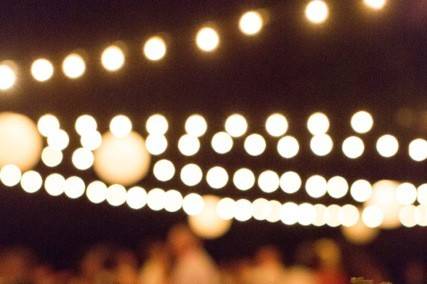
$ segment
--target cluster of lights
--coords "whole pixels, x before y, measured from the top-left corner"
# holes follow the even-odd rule
[[[63,155],[62,151],[68,147],[70,139],[66,131],[60,128],[60,123],[57,117],[52,114],[45,114],[38,119],[37,126],[38,130],[41,135],[47,139],[47,146],[43,150],[41,155],[41,159],[44,164],[48,167],[56,167],[60,165],[63,160]]]

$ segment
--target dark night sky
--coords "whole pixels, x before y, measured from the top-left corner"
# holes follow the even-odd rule
[[[306,176],[316,172],[329,176],[339,174],[352,179],[363,177],[370,179],[395,178],[419,183],[425,180],[427,169],[426,163],[417,164],[410,161],[404,150],[391,160],[380,159],[374,152],[373,143],[378,135],[388,131],[396,134],[405,143],[416,136],[426,136],[427,114],[427,4],[422,0],[391,1],[385,11],[376,14],[368,11],[357,1],[331,1],[331,18],[324,27],[308,26],[303,17],[303,1],[91,1],[76,0],[72,1],[0,1],[0,58],[16,60],[22,71],[18,87],[10,95],[0,96],[0,109],[24,112],[35,119],[46,112],[57,114],[67,129],[71,130],[75,117],[88,111],[100,119],[101,129],[106,129],[110,118],[116,113],[123,112],[129,115],[138,129],[143,130],[143,121],[153,112],[163,112],[171,121],[173,142],[181,132],[185,117],[194,112],[206,114],[212,130],[218,130],[229,113],[237,111],[247,115],[253,131],[260,130],[267,115],[273,111],[282,111],[288,115],[291,125],[290,132],[306,144],[308,136],[303,124],[310,113],[320,110],[327,112],[332,120],[332,135],[340,140],[351,132],[347,123],[352,113],[361,108],[370,110],[376,119],[376,128],[365,140],[369,145],[366,156],[357,161],[348,161],[338,151],[326,158],[313,158],[306,146],[298,158],[284,162],[276,157],[271,149],[262,160],[249,158],[238,151],[232,155],[221,158],[206,150],[194,159],[206,168],[220,162],[232,170],[243,164],[255,169],[272,168],[277,170],[294,169]],[[152,213],[148,210],[133,212],[126,208],[113,209],[106,206],[92,206],[86,200],[70,201],[63,198],[51,199],[41,192],[30,197],[14,188],[0,190],[0,243],[24,243],[32,246],[60,265],[64,263],[62,255],[72,255],[76,248],[101,240],[112,240],[132,246],[148,236],[162,236],[170,225],[184,218],[181,214]],[[324,236],[340,236],[337,230],[288,227],[250,222],[246,224],[235,224],[230,234],[223,239],[209,244],[217,256],[237,255],[265,242],[281,243],[290,252],[298,239],[308,239]],[[55,79],[45,85],[32,82],[28,72],[30,61],[40,56],[49,56],[58,67],[66,53],[78,49],[84,50],[88,57],[88,71],[82,79],[70,81],[57,72]],[[397,252],[407,252],[409,256],[427,255],[425,229],[405,230],[384,233],[370,248],[389,259]],[[236,23],[241,12],[251,7],[264,8],[271,14],[269,23],[258,37],[248,39],[239,33]],[[123,40],[128,46],[128,60],[124,70],[118,74],[107,74],[98,63],[99,54],[106,45],[117,40]],[[216,22],[223,41],[218,51],[211,55],[200,54],[194,46],[193,37],[197,27],[208,21]],[[160,32],[165,32],[170,40],[167,59],[158,64],[147,62],[141,55],[141,44],[148,35]],[[396,119],[403,109],[413,116],[413,122],[404,126]],[[188,160],[178,157],[176,149],[170,149],[166,155],[183,164]],[[144,183],[148,188],[157,184],[150,176]],[[225,194],[237,196],[234,188],[227,188]],[[68,165],[63,174],[76,173]],[[306,200],[306,196],[302,193],[293,200]],[[278,194],[273,197],[284,201],[288,197]],[[196,190],[208,192],[203,184]],[[244,195],[253,198],[256,191]],[[168,187],[181,186],[172,182]],[[242,234],[249,237],[241,241]],[[94,178],[89,172],[85,177]]]

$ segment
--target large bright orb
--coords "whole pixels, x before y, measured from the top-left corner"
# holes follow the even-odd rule
[[[34,61],[31,66],[31,73],[34,79],[40,82],[44,82],[48,80],[53,76],[54,72],[54,68],[52,64],[49,60],[42,58],[41,58]]]
[[[143,48],[143,52],[146,58],[150,60],[151,61],[158,61],[162,59],[166,55],[167,49],[166,43],[162,37],[158,36],[153,36],[146,41]]]
[[[21,114],[7,112],[0,113],[0,167],[9,164],[17,165],[23,172],[34,167],[39,162],[43,144],[42,139],[38,131],[35,123],[27,117]]]
[[[379,229],[377,228],[370,228],[365,225],[362,221],[363,220],[359,220],[359,221],[356,225],[348,227],[343,226],[341,229],[344,236],[349,242],[358,245],[362,245],[367,244],[371,242],[376,238],[379,233]]]
[[[112,45],[112,46],[107,47],[103,52],[101,56],[101,62],[103,66],[107,71],[112,72],[118,71],[118,70],[122,68],[125,62],[125,55],[122,49],[116,45]]]
[[[85,73],[86,69],[86,64],[82,56],[78,54],[74,53],[72,53],[65,58],[62,64],[62,68],[63,72],[68,78],[72,79],[76,79],[80,77]]]
[[[306,17],[311,23],[316,24],[320,24],[324,23],[327,19],[329,15],[329,10],[328,6],[324,1],[320,0],[314,0],[307,4],[307,5],[305,9],[305,15]]]
[[[261,30],[264,24],[264,20],[262,16],[259,12],[255,11],[248,11],[242,15],[239,21],[239,28],[241,32],[248,36],[253,36],[259,33]]]
[[[197,32],[196,39],[196,43],[199,49],[205,52],[212,52],[217,49],[218,45],[219,47],[220,40],[219,36],[216,30],[211,27],[203,27]]]
[[[198,214],[188,217],[188,222],[191,229],[196,235],[202,238],[209,239],[213,239],[218,238],[222,236],[229,231],[231,226],[232,222],[231,220],[225,220],[219,217],[217,211],[217,205],[220,199],[214,195],[203,196],[204,202],[204,206],[202,211]]]
[[[108,131],[103,137],[102,145],[95,151],[94,169],[99,177],[108,183],[114,183],[121,184],[126,186],[134,184],[145,177],[149,170],[151,158],[145,146],[144,140],[140,135],[135,132],[131,132],[127,137],[119,138],[114,136]]]

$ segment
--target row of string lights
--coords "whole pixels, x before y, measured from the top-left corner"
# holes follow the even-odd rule
[[[102,66],[109,72],[117,72],[125,65],[126,61],[125,49],[122,42],[107,47],[102,53],[100,59]],[[259,10],[252,10],[243,14],[238,23],[239,30],[246,36],[254,36],[261,32],[266,23],[267,17],[263,11]],[[213,25],[205,25],[198,30],[195,37],[195,43],[200,50],[205,53],[210,53],[215,51],[219,47],[221,40],[219,31]],[[85,75],[87,63],[83,54],[78,52],[72,52],[63,59],[61,68],[63,73],[67,78],[75,80]],[[142,51],[145,57],[150,61],[154,62],[162,60],[167,54],[168,47],[167,40],[160,35],[154,35],[143,43]],[[327,2],[320,0],[311,0],[305,7],[304,14],[309,22],[316,25],[320,25],[327,21],[329,14],[329,8]],[[17,81],[18,77],[18,66],[11,60],[5,60],[0,63],[0,91],[6,91],[13,88]],[[55,74],[55,68],[53,63],[47,58],[37,58],[31,65],[30,72],[33,78],[39,82],[45,82],[50,80]],[[374,10],[380,10],[385,7],[387,0],[363,0],[363,3],[368,7]]]

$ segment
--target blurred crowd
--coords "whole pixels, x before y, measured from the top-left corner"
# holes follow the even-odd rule
[[[334,241],[327,239],[305,244],[298,249],[295,254],[295,261],[293,265],[285,266],[279,249],[272,246],[265,246],[258,249],[252,257],[233,261],[226,263],[216,263],[205,250],[200,240],[184,225],[177,225],[170,230],[166,242],[153,242],[146,248],[143,256],[138,259],[137,255],[132,251],[121,249],[115,249],[106,245],[97,245],[88,250],[82,257],[74,270],[56,270],[48,265],[37,262],[29,250],[22,248],[5,248],[0,253],[0,284],[143,284],[294,284],[348,284],[351,277],[350,273],[358,273],[368,279],[373,279],[374,283],[379,283],[387,278],[377,264],[359,255],[352,265],[354,271],[346,273],[343,264],[344,254],[340,248]],[[416,284],[427,283],[424,268],[420,263],[409,264],[405,284]]]

